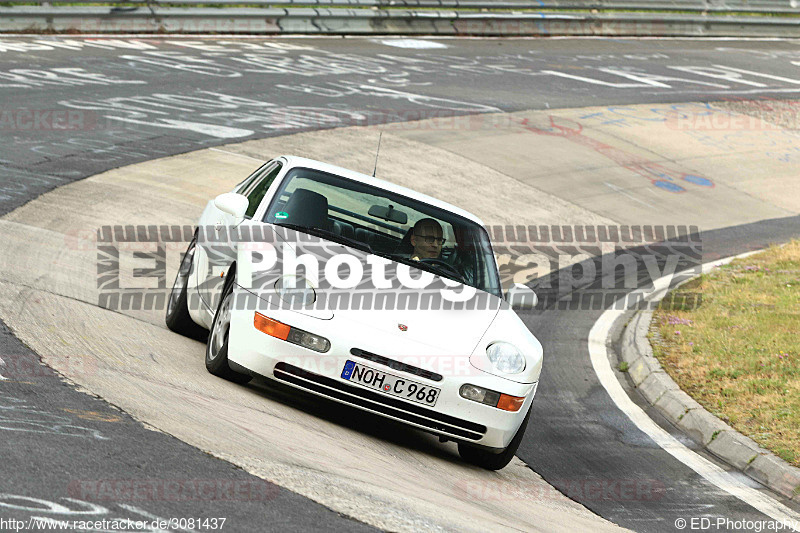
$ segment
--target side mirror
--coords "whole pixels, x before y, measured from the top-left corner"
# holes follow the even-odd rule
[[[216,197],[213,204],[220,210],[234,217],[234,225],[240,224],[244,219],[244,215],[249,205],[249,200],[243,195],[235,193],[225,193]]]
[[[535,308],[538,303],[538,298],[535,292],[525,285],[516,283],[507,291],[507,301],[514,309],[521,310],[531,310]]]

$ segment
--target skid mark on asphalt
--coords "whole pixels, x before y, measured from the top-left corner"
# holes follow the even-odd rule
[[[70,417],[57,415],[47,411],[36,409],[22,400],[3,395],[0,399],[0,430],[36,433],[42,433],[91,438],[103,440],[108,440],[100,431],[90,428],[74,425]]]
[[[97,411],[92,411],[64,408],[61,410],[75,415],[80,418],[85,420],[107,422],[112,423],[121,422],[122,418],[118,416],[105,414]]]

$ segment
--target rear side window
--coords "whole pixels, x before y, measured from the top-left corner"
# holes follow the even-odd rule
[[[272,183],[280,172],[282,165],[279,163],[265,169],[262,174],[251,183],[242,193],[248,198],[249,204],[245,214],[245,218],[252,218],[258,207]]]
[[[245,191],[250,188],[263,172],[266,169],[271,167],[273,163],[272,161],[268,161],[262,165],[236,186],[233,191],[240,194],[244,194]]]

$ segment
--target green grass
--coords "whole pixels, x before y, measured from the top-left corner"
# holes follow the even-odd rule
[[[707,409],[793,465],[800,466],[800,241],[794,241],[783,247],[777,247],[719,268],[681,288],[681,292],[694,291],[702,294],[701,304],[691,309],[665,305],[655,312],[653,327],[662,342],[654,344],[654,353],[666,370],[681,387]]]

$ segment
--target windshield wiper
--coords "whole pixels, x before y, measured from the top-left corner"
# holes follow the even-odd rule
[[[342,244],[371,253],[373,253],[370,245],[361,241],[340,235],[332,231],[321,228],[315,226],[311,227],[288,223],[275,223],[275,225],[302,232],[327,239],[328,240]]]

